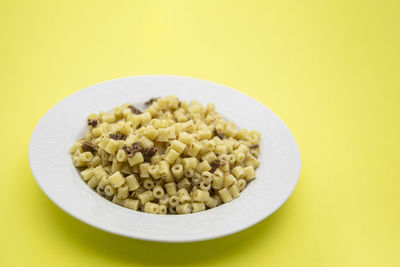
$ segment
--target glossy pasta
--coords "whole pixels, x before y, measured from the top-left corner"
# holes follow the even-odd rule
[[[71,146],[70,152],[74,166],[79,169],[82,179],[101,196],[123,207],[155,214],[185,214],[199,212],[216,207],[239,197],[241,191],[245,189],[248,183],[256,177],[256,169],[260,163],[258,158],[261,133],[244,129],[237,129],[234,123],[223,120],[211,103],[205,106],[196,101],[187,102],[181,101],[174,95],[162,98],[151,99],[145,103],[148,107],[144,112],[129,104],[116,107],[109,113],[90,114],[87,119],[89,130],[86,135]]]

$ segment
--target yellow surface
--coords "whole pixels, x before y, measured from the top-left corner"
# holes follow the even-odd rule
[[[400,236],[400,119],[400,60],[399,1],[188,1],[4,1],[0,1],[0,62],[1,166],[0,266],[133,266],[156,265],[257,266],[399,266]],[[257,99],[270,108],[286,122],[298,142],[302,159],[301,177],[294,193],[282,208],[266,220],[243,232],[217,240],[188,244],[161,244],[127,239],[100,231],[75,220],[52,204],[39,189],[30,172],[27,156],[29,138],[34,127],[43,114],[58,101],[84,87],[109,79],[140,74],[171,74],[198,77],[228,85]]]

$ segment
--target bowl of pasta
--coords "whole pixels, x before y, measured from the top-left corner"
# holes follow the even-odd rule
[[[185,242],[205,240],[225,236],[247,228],[266,218],[283,204],[295,188],[300,173],[300,156],[296,141],[285,124],[269,109],[255,100],[235,90],[216,83],[187,77],[156,75],[129,77],[103,82],[86,88],[65,98],[50,109],[39,121],[32,134],[29,146],[29,160],[32,172],[42,191],[63,210],[81,221],[105,231],[133,238],[164,242]]]

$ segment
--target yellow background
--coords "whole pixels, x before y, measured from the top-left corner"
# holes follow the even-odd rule
[[[400,236],[400,125],[400,63],[400,1],[319,1],[91,1],[2,1],[0,5],[0,67],[1,169],[0,266],[132,266],[155,265],[254,266],[399,266]],[[301,153],[302,167],[299,182],[293,194],[283,207],[263,222],[238,234],[216,240],[187,244],[163,244],[132,240],[103,232],[79,222],[57,208],[40,190],[30,172],[27,156],[30,134],[41,116],[58,101],[84,87],[109,79],[142,74],[171,74],[198,77],[228,85],[261,101],[284,120],[296,138]]]

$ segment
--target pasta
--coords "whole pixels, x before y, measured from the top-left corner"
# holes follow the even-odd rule
[[[261,134],[255,130],[237,129],[234,123],[226,121],[215,111],[214,105],[210,104],[203,106],[198,101],[185,102],[172,95],[162,98],[153,98],[145,103],[148,107],[143,112],[128,103],[114,108],[111,112],[103,112],[89,115],[87,120],[89,129],[85,137],[75,142],[69,150],[73,165],[79,170],[82,180],[100,195],[116,204],[129,209],[154,214],[186,214],[204,211],[234,200],[256,176],[256,170],[260,164],[259,159]]]

